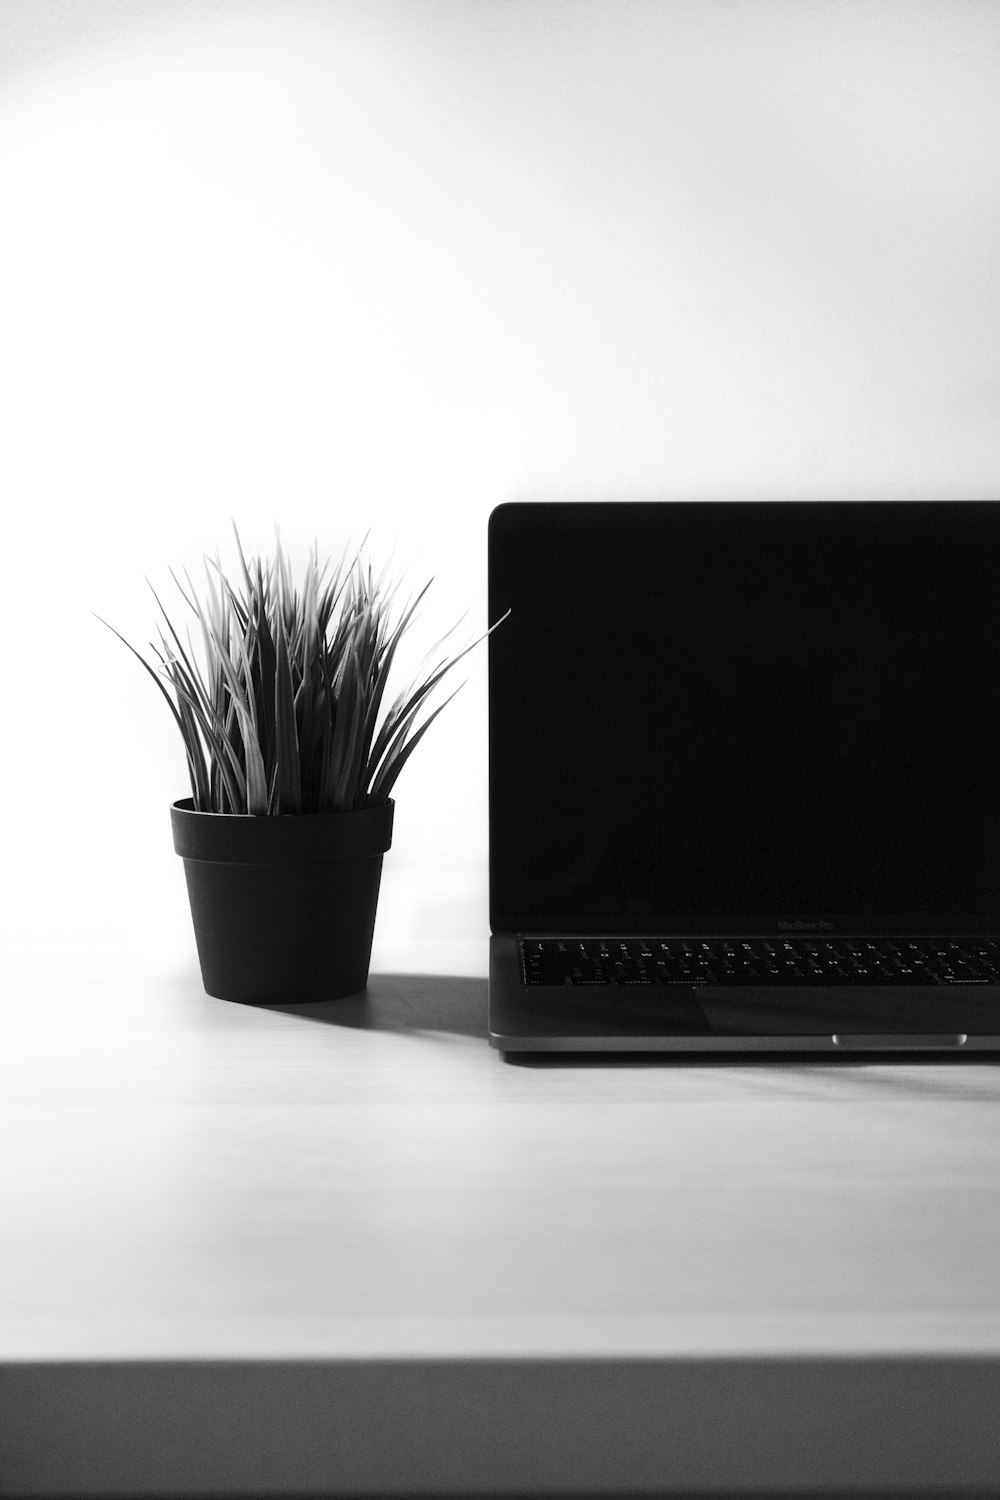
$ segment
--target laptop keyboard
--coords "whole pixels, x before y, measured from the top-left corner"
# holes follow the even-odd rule
[[[685,984],[738,985],[742,984],[847,985],[855,984],[948,985],[1000,984],[1000,944],[987,940],[834,939],[660,940],[612,939],[537,939],[520,941],[522,978],[526,985],[628,985]]]

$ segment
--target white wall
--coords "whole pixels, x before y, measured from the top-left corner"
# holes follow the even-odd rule
[[[468,606],[470,630],[485,625],[484,544],[487,512],[505,497],[1000,495],[1000,7],[988,0],[310,0],[4,0],[0,11],[0,479],[9,536],[4,580],[6,844],[18,876],[17,927],[28,936],[186,951],[191,939],[165,807],[185,790],[182,751],[156,690],[89,612],[96,609],[143,643],[154,620],[144,583],[228,540],[231,515],[250,545],[267,545],[274,517],[291,545],[335,551],[370,527],[376,558],[392,550],[413,583],[438,575],[423,641]],[[463,694],[444,714],[402,777],[379,928],[383,937],[486,934],[485,655],[480,653]]]

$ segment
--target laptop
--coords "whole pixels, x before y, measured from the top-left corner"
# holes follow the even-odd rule
[[[1000,1047],[1000,502],[788,502],[509,503],[495,509],[488,524],[489,618],[511,614],[489,639],[490,919],[489,1037],[503,1054],[590,1051],[966,1054]]]

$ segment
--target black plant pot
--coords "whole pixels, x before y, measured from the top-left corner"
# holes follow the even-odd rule
[[[394,802],[355,811],[263,817],[196,812],[190,797],[171,804],[174,847],[183,861],[205,992],[221,999],[262,1004],[317,1002],[358,993],[367,984],[383,857],[391,842]]]

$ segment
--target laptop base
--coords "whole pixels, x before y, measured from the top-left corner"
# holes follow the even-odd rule
[[[914,1054],[955,1056],[1000,1051],[1000,986],[977,986],[972,990],[916,986],[677,986],[636,989],[612,984],[589,987],[526,986],[521,978],[517,937],[494,936],[490,942],[489,1043],[503,1053],[559,1052],[758,1053],[825,1053],[831,1055]]]

